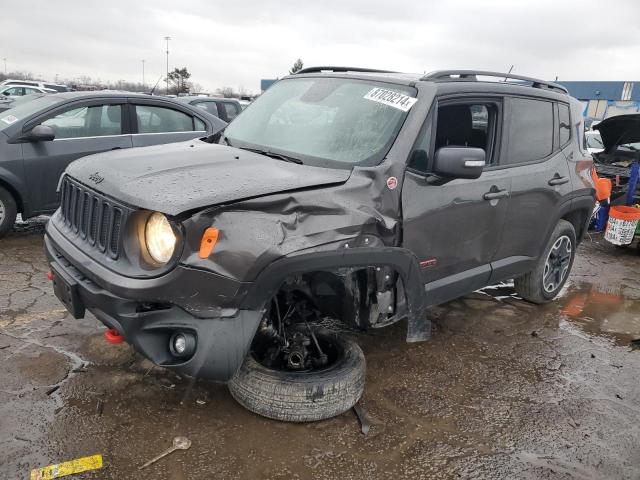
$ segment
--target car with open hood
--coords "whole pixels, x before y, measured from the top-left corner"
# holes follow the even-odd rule
[[[634,162],[640,162],[640,113],[636,114],[628,114],[610,117],[598,123],[594,128],[600,134],[603,150],[594,154],[596,169],[599,176],[614,180],[614,196],[624,195],[631,176],[631,167]]]
[[[365,362],[363,351],[344,331],[378,329],[405,319],[407,342],[424,341],[432,334],[426,309],[493,283],[514,278],[517,294],[534,303],[550,302],[564,286],[594,206],[593,160],[584,148],[582,106],[559,85],[531,78],[494,72],[444,71],[421,75],[353,68],[321,67],[304,69],[277,82],[234,119],[220,134],[170,145],[101,153],[79,159],[67,168],[60,184],[62,203],[46,227],[45,243],[55,293],[76,319],[90,312],[107,327],[109,338],[123,339],[156,364],[177,372],[227,383],[233,396],[248,409],[271,418],[294,421],[320,420],[344,412],[356,403],[364,390]]]

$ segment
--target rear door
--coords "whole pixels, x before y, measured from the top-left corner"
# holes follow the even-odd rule
[[[508,209],[505,228],[493,266],[492,282],[513,277],[531,270],[536,259],[541,253],[548,235],[555,226],[554,215],[563,203],[568,200],[571,190],[568,164],[562,149],[570,142],[571,128],[562,128],[562,144],[556,103],[547,99],[524,97],[508,97],[506,101],[505,145],[500,167],[509,172],[511,179],[511,195],[508,201]]]
[[[22,147],[25,169],[32,207],[35,213],[44,213],[54,211],[59,203],[57,184],[60,177],[68,165],[73,161],[83,156],[104,151],[132,147],[132,140],[125,127],[125,99],[102,99],[66,104],[42,117],[31,120],[25,124],[25,131],[39,124],[51,126],[56,134],[54,141],[23,143]]]
[[[183,109],[177,106],[140,99],[131,100],[132,108],[131,122],[134,130],[133,136],[133,147],[146,146],[185,141],[201,137],[207,134],[206,125],[203,120],[199,118],[187,109]]]
[[[439,102],[438,108],[431,112],[412,154],[404,181],[402,195],[403,223],[403,246],[416,253],[421,265],[430,304],[441,303],[486,285],[491,275],[490,264],[498,248],[506,216],[510,179],[508,172],[498,167],[502,117],[502,99],[498,97],[451,99]],[[486,151],[487,165],[478,179],[456,179],[447,181],[429,174],[434,151],[443,146],[462,146],[482,148]],[[433,120],[438,124],[433,129]]]

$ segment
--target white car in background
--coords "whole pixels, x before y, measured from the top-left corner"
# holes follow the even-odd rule
[[[51,83],[39,81],[31,80],[27,80],[7,79],[0,83],[0,88],[11,85],[12,86],[16,85],[33,87],[50,90],[57,92],[66,92],[71,90],[67,85]]]
[[[591,130],[585,132],[585,141],[587,150],[590,154],[594,154],[603,152],[605,148],[601,137],[598,131]]]
[[[35,86],[27,85],[15,85],[14,84],[10,85],[0,86],[0,95],[8,97],[15,97],[28,95],[38,93],[58,93],[54,90]]]

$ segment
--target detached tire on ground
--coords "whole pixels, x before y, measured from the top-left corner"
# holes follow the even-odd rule
[[[364,390],[366,365],[363,352],[355,342],[329,333],[317,333],[317,337],[331,335],[339,354],[332,364],[322,369],[310,372],[302,372],[275,370],[261,365],[250,353],[239,370],[227,386],[235,400],[247,409],[262,416],[277,420],[293,422],[307,422],[323,420],[336,416],[352,408],[360,398]]]
[[[0,238],[4,237],[14,226],[17,214],[17,208],[16,203],[12,195],[7,190],[0,186]]]
[[[547,244],[534,269],[525,275],[514,280],[514,286],[517,293],[524,299],[537,304],[547,303],[555,298],[566,282],[571,270],[575,256],[576,246],[576,234],[573,225],[565,220],[560,220],[556,226]],[[562,275],[558,274],[564,271]]]

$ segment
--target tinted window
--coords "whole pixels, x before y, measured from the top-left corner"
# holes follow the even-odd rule
[[[195,126],[195,130],[198,131],[206,131],[206,126],[204,122],[198,118],[196,117],[194,117]]]
[[[230,121],[234,119],[238,114],[239,112],[237,106],[233,103],[227,102],[223,102],[222,104],[225,110],[227,118]]]
[[[553,106],[552,102],[518,98],[512,98],[510,103],[511,109],[510,122],[508,130],[508,148],[506,163],[512,164],[538,160],[547,156],[552,153],[553,139]]]
[[[136,113],[139,133],[156,133],[175,132],[194,131],[193,119],[191,116],[179,111],[168,108],[162,107],[142,105],[136,105]]]
[[[67,110],[41,123],[43,124],[52,127],[56,135],[56,139],[67,138],[75,138],[117,135],[122,133],[121,122],[121,105],[101,105],[99,106],[81,107]]]
[[[570,121],[569,107],[563,104],[559,104],[559,137],[561,146],[565,145],[570,139],[571,128]]]
[[[45,89],[46,88],[60,92],[64,92],[68,91],[67,87],[53,84],[44,84]]]
[[[14,87],[7,90],[5,90],[4,94],[10,96],[20,96],[24,95],[24,88],[22,87]]]
[[[196,107],[200,108],[217,117],[219,117],[219,115],[216,102],[212,101],[203,101],[205,102],[200,102],[195,104]]]

